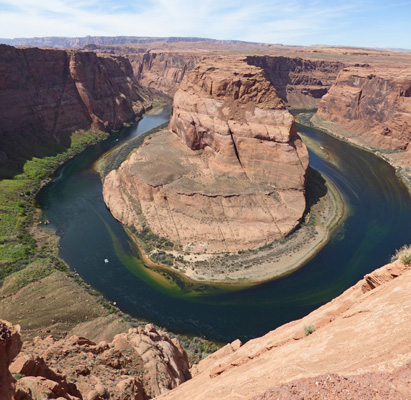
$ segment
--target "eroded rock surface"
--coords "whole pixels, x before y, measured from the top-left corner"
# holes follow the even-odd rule
[[[20,350],[22,345],[19,333],[20,328],[18,325],[14,326],[10,323],[6,321],[0,320],[0,400],[10,400],[15,392],[15,380],[9,371],[9,366]]]
[[[260,68],[250,66],[242,59],[222,57],[202,61],[187,75],[175,96],[169,128],[173,133],[165,132],[152,136],[115,171],[111,172],[105,179],[103,193],[107,205],[118,220],[139,230],[147,226],[156,234],[180,244],[188,251],[229,252],[259,247],[287,235],[298,225],[305,208],[305,181],[308,164],[308,153],[297,134],[293,119]]]
[[[228,400],[241,399],[354,399],[410,399],[411,347],[409,327],[411,322],[411,300],[409,293],[411,286],[411,266],[396,261],[373,272],[341,295],[300,320],[291,322],[259,338],[250,341],[238,348],[232,345],[224,351],[217,352],[199,364],[199,373],[190,381],[158,399],[170,400],[188,398],[197,400],[215,398]],[[314,333],[306,336],[303,329],[307,324],[315,327]]]
[[[193,69],[194,65],[201,59],[201,54],[183,53],[155,52],[149,51],[142,54],[135,55],[133,54],[128,56],[133,67],[137,81],[143,86],[152,87],[170,95],[174,95],[178,88],[186,73]]]
[[[69,400],[85,399],[92,400],[114,399],[119,400],[142,400],[150,396],[163,394],[185,381],[188,376],[188,364],[187,355],[176,338],[171,339],[166,332],[158,331],[151,325],[130,329],[128,333],[116,335],[111,343],[104,341],[97,344],[83,337],[75,336],[58,340],[50,336],[43,339],[37,337],[31,342],[25,342],[20,355],[21,342],[17,330],[9,323],[0,321],[0,373],[0,399],[8,400],[12,399],[19,400],[33,399],[38,400],[63,398]],[[12,374],[17,380],[13,379]]]
[[[340,126],[346,131],[355,133],[359,140],[377,149],[390,150],[402,150],[406,149],[411,139],[411,74],[409,70],[395,69],[358,68],[350,67],[341,71],[336,82],[327,94],[323,97],[317,116],[330,120]]]

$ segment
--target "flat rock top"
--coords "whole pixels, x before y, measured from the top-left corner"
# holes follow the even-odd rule
[[[256,193],[256,184],[250,181],[245,174],[237,178],[228,176],[224,174],[218,175],[212,172],[208,164],[208,158],[203,150],[194,151],[190,149],[173,134],[167,130],[163,130],[148,138],[142,146],[135,152],[131,156],[128,163],[131,174],[138,176],[146,183],[153,187],[165,186],[169,189],[182,194],[203,194],[209,196],[232,196]],[[267,183],[260,182],[258,186],[259,192],[273,193],[275,188]]]

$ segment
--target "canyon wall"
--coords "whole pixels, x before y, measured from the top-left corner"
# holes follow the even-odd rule
[[[339,74],[336,82],[321,101],[317,116],[333,123],[337,128],[337,133],[344,134],[359,143],[375,149],[380,149],[390,151],[405,150],[411,139],[411,74],[409,70],[394,68],[381,69],[369,67],[349,67],[342,70]]]
[[[288,106],[296,108],[317,108],[323,95],[327,93],[330,87],[334,83],[339,72],[344,66],[342,62],[309,60],[296,57],[270,56],[263,56],[255,55],[246,57],[247,64],[262,68],[267,78],[276,90],[279,96]],[[141,85],[155,88],[173,96],[186,73],[192,69],[202,58],[201,52],[160,52],[148,51],[143,54],[126,54],[133,66],[136,78]]]
[[[77,130],[86,130],[92,127],[102,130],[120,129],[125,121],[132,121],[144,111],[144,90],[135,83],[130,62],[125,57],[107,56],[98,56],[94,53],[32,48],[18,49],[10,46],[0,45],[0,161],[4,164],[11,163],[20,156],[25,157],[36,155],[41,156],[44,151],[53,151],[53,145],[58,144],[66,147],[70,145],[70,134]]]
[[[230,252],[259,247],[289,234],[299,224],[305,209],[305,181],[308,164],[308,151],[297,135],[293,119],[260,68],[248,65],[243,58],[218,57],[204,60],[188,74],[175,95],[170,123],[172,133],[162,132],[151,137],[120,166],[106,177],[103,188],[105,202],[114,216],[126,225],[134,226],[139,232],[146,226],[155,233],[183,246],[184,251],[203,252]]]
[[[202,361],[192,369],[193,379],[164,395],[160,396],[158,400],[203,399],[223,399],[227,400],[248,399],[258,400],[337,399],[362,400],[366,399],[403,400],[411,398],[410,378],[411,374],[411,346],[409,328],[411,321],[411,298],[409,294],[411,287],[411,267],[398,260],[373,272],[341,295],[300,320],[293,321],[241,346],[237,341],[227,345]]]
[[[248,56],[247,61],[250,65],[254,65],[262,68],[265,72],[267,78],[275,88],[281,99],[288,105],[295,108],[318,108],[321,98],[326,94],[336,78],[338,73],[344,66],[341,62],[309,60],[295,57],[255,56]]]
[[[149,51],[142,54],[131,54],[127,56],[132,64],[137,81],[143,86],[154,88],[167,94],[173,96],[177,90],[186,73],[191,70],[194,66],[201,58],[201,54],[189,53],[183,53],[153,52]]]

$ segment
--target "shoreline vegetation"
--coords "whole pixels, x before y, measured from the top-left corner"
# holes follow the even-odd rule
[[[224,287],[234,287],[241,288],[256,285],[288,275],[300,268],[316,255],[330,240],[332,232],[343,223],[349,211],[340,193],[331,181],[325,178],[318,172],[310,168],[307,180],[307,209],[299,226],[289,235],[285,238],[263,246],[256,250],[246,250],[235,253],[209,254],[197,254],[178,251],[164,238],[160,238],[151,232],[137,232],[131,227],[124,227],[126,231],[138,248],[142,260],[146,267],[152,270],[154,278],[157,272],[159,280],[164,281],[164,274],[175,276],[191,285],[210,285]],[[99,158],[93,166],[94,170],[99,173],[102,180],[112,170],[118,168],[134,149],[142,144],[145,138],[164,128],[158,127],[135,138]],[[316,143],[306,138],[306,143],[321,156],[326,157]]]
[[[150,322],[122,312],[117,306],[88,284],[59,257],[58,252],[59,237],[50,229],[43,229],[42,211],[35,206],[36,195],[53,177],[58,168],[90,146],[109,138],[110,133],[97,130],[72,132],[71,146],[63,151],[52,156],[45,154],[44,158],[34,158],[27,160],[22,171],[11,177],[0,177],[0,316],[21,326],[21,333],[24,340],[31,340],[37,336],[45,337],[51,335],[59,338],[68,335],[84,336],[96,342],[113,338],[118,333],[127,332],[130,327],[144,326]],[[203,358],[219,349],[223,344],[192,335],[185,335],[169,332],[170,337],[177,337],[187,352],[191,364],[197,363]],[[161,111],[160,104],[154,103],[153,107],[135,121],[136,124],[143,116]],[[125,128],[131,124],[124,123]],[[157,326],[157,330],[165,330]]]

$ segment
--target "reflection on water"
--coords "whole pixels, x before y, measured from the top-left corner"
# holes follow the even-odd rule
[[[392,167],[375,156],[338,140],[314,129],[298,126],[299,130],[324,149],[324,153],[333,156],[328,161],[310,151],[310,165],[331,179],[342,193],[352,211],[342,227],[335,231],[331,240],[316,257],[295,273],[279,280],[242,290],[224,290],[200,285],[188,288],[184,280],[156,277],[140,262],[137,250],[121,225],[110,214],[104,204],[100,179],[91,169],[93,162],[105,152],[128,139],[167,121],[169,115],[165,112],[159,115],[147,115],[139,124],[115,134],[106,141],[90,148],[67,163],[57,171],[55,179],[40,192],[37,200],[60,237],[60,256],[88,282],[124,311],[141,318],[147,319],[176,332],[190,333],[221,341],[230,341],[236,338],[244,340],[261,335],[282,324],[301,317],[339,294],[374,269],[383,265],[397,248],[401,247],[410,236],[411,216],[410,196],[402,182],[398,180]]]

